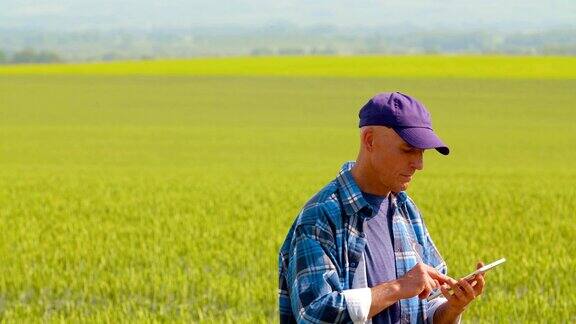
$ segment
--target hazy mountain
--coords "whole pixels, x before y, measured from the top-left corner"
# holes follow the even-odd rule
[[[524,0],[355,0],[251,0],[114,0],[0,0],[0,64],[54,61],[82,61],[179,57],[243,55],[318,55],[445,53],[476,53],[576,55],[576,0],[550,0],[546,1]]]
[[[409,28],[490,29],[509,30],[546,29],[558,27],[572,27],[576,25],[576,1],[572,0],[446,0],[442,1],[434,0],[316,0],[312,1],[296,0],[173,0],[169,1],[155,0],[125,0],[121,1],[103,0],[0,0],[0,28],[37,29],[67,31],[89,29],[107,30],[120,28],[137,29],[177,28],[221,26],[260,26],[270,24],[281,24],[301,26],[321,25],[325,24],[343,27],[359,26]]]

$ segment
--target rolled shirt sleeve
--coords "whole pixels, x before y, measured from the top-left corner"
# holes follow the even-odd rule
[[[355,289],[344,290],[342,293],[344,295],[347,307],[350,317],[354,323],[365,323],[368,319],[369,313],[372,301],[372,294],[370,288],[359,288]]]

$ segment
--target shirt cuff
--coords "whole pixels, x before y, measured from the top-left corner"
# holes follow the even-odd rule
[[[350,317],[354,323],[362,323],[368,320],[370,309],[372,302],[372,296],[370,288],[359,288],[357,289],[350,289],[342,291],[343,296],[344,295]]]
[[[440,297],[432,300],[433,301],[428,302],[427,307],[426,313],[427,317],[426,323],[430,324],[434,323],[433,322],[434,315],[439,306],[440,306],[446,302],[448,300],[444,297]],[[456,323],[460,324],[461,322],[461,313],[457,318]]]

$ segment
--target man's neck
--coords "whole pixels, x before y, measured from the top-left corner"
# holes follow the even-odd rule
[[[382,186],[378,181],[375,173],[370,170],[359,158],[352,168],[351,171],[352,176],[361,190],[366,193],[379,196],[387,196],[390,194],[391,190]]]

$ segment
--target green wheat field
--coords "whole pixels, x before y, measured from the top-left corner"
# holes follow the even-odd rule
[[[357,57],[241,58],[0,67],[0,321],[11,322],[277,322],[277,250],[303,203],[336,175],[342,163],[356,158],[359,141],[356,112],[374,93],[399,90],[420,99],[432,113],[435,130],[453,149],[449,157],[426,151],[424,170],[417,174],[408,191],[422,212],[434,240],[447,262],[451,276],[458,277],[473,271],[476,260],[490,262],[505,256],[507,263],[488,274],[485,292],[464,314],[466,323],[518,322],[569,323],[576,322],[576,57],[420,56],[384,57]]]

